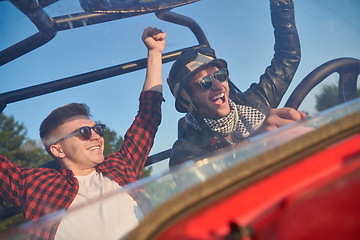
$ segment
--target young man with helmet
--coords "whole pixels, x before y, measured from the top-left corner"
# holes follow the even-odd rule
[[[289,86],[300,62],[300,45],[294,17],[294,0],[270,0],[271,15],[275,38],[275,53],[270,65],[266,68],[265,73],[261,75],[259,83],[254,83],[245,92],[241,92],[229,79],[229,71],[225,60],[216,58],[215,53],[211,48],[205,47],[183,51],[170,70],[167,81],[171,91],[176,100],[175,105],[177,111],[185,113],[186,127],[179,135],[179,139],[174,143],[171,153],[170,162],[170,167],[186,161],[200,159],[213,152],[235,144],[252,135],[274,129],[291,122],[305,118],[306,114],[290,108],[284,108],[276,109]]]

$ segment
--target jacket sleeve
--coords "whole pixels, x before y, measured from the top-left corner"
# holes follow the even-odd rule
[[[201,155],[199,152],[200,148],[184,138],[179,138],[173,145],[171,149],[171,151],[169,163],[169,167],[171,168],[175,166],[198,157],[199,153]]]
[[[192,132],[189,134],[179,138],[173,145],[170,156],[169,165],[170,168],[190,160],[197,161],[205,158],[210,157],[215,154],[220,150],[224,148],[220,145],[215,143],[212,144],[212,139],[205,134],[197,131],[198,130],[192,130],[199,134],[195,134]]]
[[[294,4],[293,0],[270,0],[271,19],[274,29],[275,43],[274,47],[275,53],[270,65],[266,68],[265,73],[261,75],[259,83],[252,84],[248,90],[244,94],[245,99],[251,99],[257,101],[259,104],[264,105],[268,108],[276,108],[281,103],[282,98],[289,86],[299,65],[301,53],[300,52],[300,43],[297,30],[295,23],[294,8]]]

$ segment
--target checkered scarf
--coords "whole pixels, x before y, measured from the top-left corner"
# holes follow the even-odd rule
[[[214,131],[221,133],[222,136],[225,137],[234,132],[238,138],[245,138],[249,136],[253,132],[259,128],[266,116],[258,110],[254,108],[247,106],[240,105],[236,105],[233,101],[229,100],[230,112],[227,116],[217,119],[204,118],[204,120],[209,127]],[[201,131],[201,128],[198,124],[194,117],[192,113],[187,113],[185,117],[186,122],[196,129]],[[235,143],[229,142],[233,145]]]

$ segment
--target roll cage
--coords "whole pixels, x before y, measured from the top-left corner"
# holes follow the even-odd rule
[[[50,17],[44,9],[58,0],[44,0],[35,5],[35,7],[29,6],[36,1],[31,2],[11,0],[9,1],[28,17],[38,29],[37,33],[11,46],[0,52],[0,66],[4,65],[46,44],[56,37],[57,32],[67,30],[71,28],[77,28],[112,21],[133,17],[145,14],[154,14],[161,20],[187,27],[195,35],[198,44],[190,47],[184,48],[169,52],[163,53],[163,63],[175,61],[182,51],[186,49],[197,48],[210,45],[205,34],[197,22],[186,16],[174,12],[170,9],[148,12],[102,13],[79,12],[74,14],[54,17]],[[31,98],[90,83],[131,72],[137,71],[146,68],[146,58],[143,58],[105,68],[52,81],[0,94],[0,113],[4,110],[8,104]],[[168,158],[170,155],[170,149],[169,149],[151,156],[147,159],[145,167]],[[356,90],[356,79],[359,74],[359,60],[355,59],[345,59],[352,62],[357,73],[349,77],[355,87],[351,89]],[[10,207],[0,212],[0,221],[19,213],[14,207]],[[312,83],[312,85],[309,90],[319,83]],[[352,99],[357,96],[352,94]],[[348,76],[344,81],[347,82]]]
[[[174,12],[170,9],[163,10],[141,11],[135,12],[131,10],[118,13],[109,13],[80,12],[69,15],[63,15],[55,17],[49,17],[44,8],[58,1],[59,0],[41,0],[38,5],[35,1],[25,1],[9,0],[13,5],[26,15],[37,28],[38,32],[27,38],[5,49],[0,52],[0,67],[46,44],[56,37],[57,32],[91,25],[133,17],[145,14],[155,14],[160,20],[187,27],[195,35],[198,45],[193,46],[164,53],[162,58],[163,64],[169,62],[176,60],[182,51],[186,49],[194,49],[205,46],[211,47],[206,36],[199,24],[191,18]],[[147,63],[146,57],[132,61],[64,78],[12,91],[6,92],[0,94],[0,113],[4,110],[8,104],[59,91],[113,77],[140,70],[146,68]],[[170,157],[170,149],[168,149],[148,157],[145,167],[166,159]],[[18,209],[11,206],[0,212],[0,221],[20,213]],[[195,0],[185,0],[183,4],[191,3]]]
[[[40,4],[33,8],[29,6],[32,2],[21,1],[11,0],[10,2],[14,5],[28,17],[32,21],[39,31],[35,34],[5,49],[0,52],[0,66],[12,61],[44,45],[50,41],[56,36],[57,32],[75,28],[128,18],[146,14],[154,14],[161,20],[183,26],[189,28],[198,41],[198,45],[180,49],[162,54],[163,63],[174,61],[184,49],[195,49],[204,46],[210,46],[205,34],[199,24],[191,18],[174,12],[171,10],[166,10],[146,12],[102,13],[96,13],[80,12],[69,15],[64,15],[50,18],[43,8],[57,1],[58,0],[48,0],[40,1]],[[35,97],[66,89],[117,76],[127,73],[137,71],[146,68],[146,58],[143,58],[109,67],[44,83],[0,94],[0,113],[4,110],[8,104]],[[147,166],[169,157],[169,149],[149,157],[146,163]],[[188,4],[195,1],[187,0]]]

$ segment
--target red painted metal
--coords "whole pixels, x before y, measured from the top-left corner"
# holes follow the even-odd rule
[[[357,134],[308,157],[297,163],[259,182],[237,192],[200,211],[170,227],[154,239],[159,240],[178,239],[185,240],[222,239],[230,233],[230,223],[234,223],[241,228],[251,230],[252,234],[247,237],[232,238],[237,239],[268,240],[269,239],[284,240],[324,239],[328,240],[343,239],[360,239],[360,134]]]

